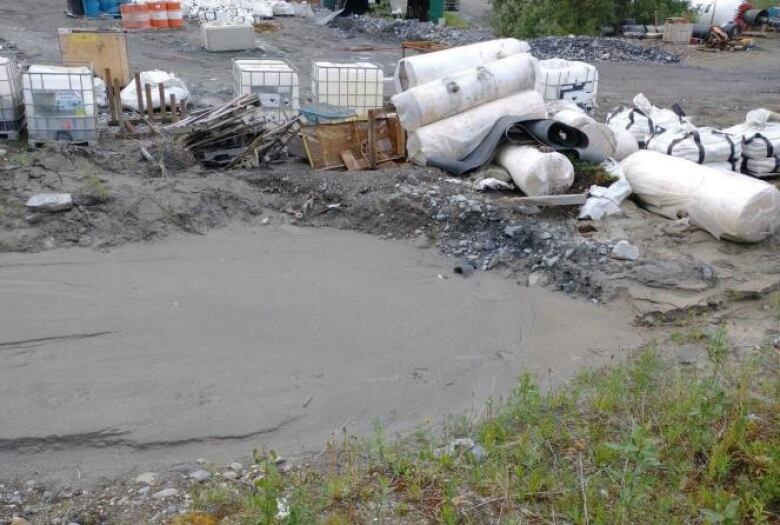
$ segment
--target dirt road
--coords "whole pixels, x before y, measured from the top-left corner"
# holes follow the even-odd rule
[[[428,418],[440,423],[442,414],[464,410],[481,411],[485,399],[504,396],[521,370],[529,370],[556,383],[583,365],[605,364],[639,342],[624,313],[570,300],[547,291],[522,288],[494,273],[466,279],[451,274],[450,265],[433,252],[360,234],[326,229],[240,227],[150,244],[133,244],[104,254],[78,249],[37,254],[7,254],[0,256],[0,307],[5,315],[0,331],[0,462],[5,477],[32,476],[39,480],[91,480],[192,462],[202,456],[214,461],[246,456],[253,448],[267,446],[298,455],[303,445],[313,449],[343,429],[367,434],[377,420],[391,433],[425,423]]]

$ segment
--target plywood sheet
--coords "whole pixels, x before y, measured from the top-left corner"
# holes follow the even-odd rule
[[[123,87],[130,82],[130,72],[127,53],[126,35],[120,31],[92,29],[64,28],[59,30],[60,49],[63,62],[78,62],[90,64],[94,72],[107,83],[113,83],[113,79],[118,79]],[[111,69],[112,79],[106,79],[106,68]]]

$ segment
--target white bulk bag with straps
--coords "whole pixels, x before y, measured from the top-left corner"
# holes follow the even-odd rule
[[[752,159],[761,159],[771,157],[780,154],[780,114],[761,108],[747,112],[745,123],[727,129],[724,131],[740,136],[743,141],[743,156]]]
[[[720,171],[679,158],[652,151],[641,150],[633,154],[620,163],[633,192],[648,209],[670,218],[689,217],[691,223],[709,232],[716,237],[744,242],[758,242],[772,235],[780,224],[780,191],[766,182],[740,174]]]
[[[413,131],[420,127],[497,99],[525,90],[533,89],[534,83],[534,75],[536,59],[528,53],[518,53],[502,59],[458,72],[407,90],[393,96],[392,101],[397,111],[401,123],[407,131]]]
[[[535,147],[508,144],[500,148],[497,154],[496,163],[505,168],[510,174],[514,182],[526,195],[533,196],[565,193],[573,184],[575,174],[573,166],[567,157],[555,151],[541,151]]]
[[[740,137],[711,128],[696,128],[690,124],[686,123],[660,134],[654,135],[647,140],[646,149],[689,160],[699,164],[728,162],[734,172],[739,170],[742,159],[742,146]]]
[[[654,107],[641,92],[633,98],[633,108],[623,108],[607,116],[607,125],[613,129],[628,130],[635,138],[639,146],[643,147],[649,138],[656,134],[662,133],[683,123],[688,122],[687,118],[669,109],[665,109]]]
[[[758,177],[765,176],[769,174],[775,174],[780,173],[780,153],[779,153],[771,157],[759,158],[752,158],[744,157],[742,158],[741,171]]]

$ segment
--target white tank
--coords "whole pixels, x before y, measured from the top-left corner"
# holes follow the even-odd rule
[[[313,63],[312,74],[312,90],[315,102],[345,108],[354,109],[358,116],[365,116],[368,109],[383,107],[384,76],[382,71],[376,64],[368,62],[338,63],[323,61]]]
[[[234,95],[238,96],[253,93],[259,95],[264,112],[273,119],[281,118],[298,110],[300,97],[299,79],[296,71],[287,61],[275,59],[233,59]]]
[[[698,23],[710,26],[720,26],[735,19],[739,7],[745,0],[693,0],[691,3],[691,10],[698,15]]]
[[[461,160],[482,142],[497,120],[503,116],[514,115],[522,119],[546,118],[546,108],[540,95],[531,89],[493,101],[419,128],[408,135],[407,144],[408,155],[411,161],[424,166],[429,158],[434,157],[451,160]]]
[[[398,112],[401,123],[407,131],[412,131],[420,127],[494,100],[524,90],[532,89],[534,85],[534,71],[536,59],[527,53],[519,53],[484,65],[466,70],[407,90],[392,97],[392,101]]]

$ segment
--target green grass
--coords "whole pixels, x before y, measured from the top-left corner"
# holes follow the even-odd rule
[[[725,365],[732,352],[725,332],[719,331],[704,341],[714,365],[704,372],[669,364],[655,350],[646,350],[627,363],[609,368],[585,371],[563,388],[546,394],[529,375],[520,378],[510,398],[499,407],[489,406],[486,418],[472,428],[469,437],[486,448],[487,456],[480,462],[469,452],[442,453],[440,447],[453,437],[467,437],[448,427],[445,438],[435,438],[420,430],[416,436],[396,444],[386,443],[380,430],[365,443],[348,436],[330,444],[317,462],[282,474],[276,468],[273,454],[257,456],[256,462],[263,474],[252,489],[242,490],[238,506],[236,488],[217,488],[230,494],[194,498],[196,513],[178,523],[203,523],[218,500],[219,517],[228,516],[226,523],[279,524],[423,523],[466,524],[572,523],[581,524],[692,523],[701,524],[778,523],[780,519],[780,386],[777,354],[766,348],[750,364]]]
[[[456,12],[445,11],[443,17],[445,21],[446,26],[455,28],[459,29],[463,29],[469,27],[469,23],[458,15]]]

